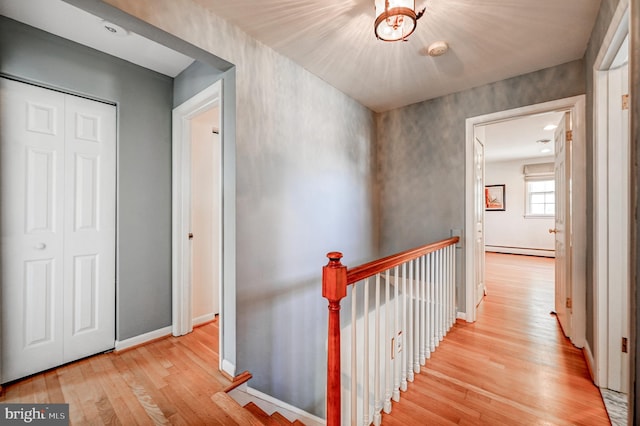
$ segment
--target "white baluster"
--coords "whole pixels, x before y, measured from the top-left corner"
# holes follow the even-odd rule
[[[393,354],[392,361],[393,370],[392,373],[393,377],[392,400],[398,402],[400,399],[400,377],[401,355],[398,350],[400,344],[399,339],[401,338],[400,327],[400,300],[399,293],[400,283],[398,266],[396,266],[393,273],[394,275],[394,319],[393,334],[391,354]]]
[[[438,250],[437,255],[437,279],[440,296],[438,300],[439,305],[438,310],[439,317],[438,328],[438,339],[437,344],[443,340],[444,310],[444,286],[442,272],[442,250]]]
[[[457,308],[456,285],[456,247],[454,244],[451,248],[452,253],[451,260],[451,272],[452,278],[451,276],[452,286],[452,325],[455,324],[457,316]]]
[[[390,294],[390,272],[387,268],[385,272],[385,333],[384,337],[385,341],[384,345],[385,349],[384,359],[385,363],[385,388],[384,409],[385,413],[390,413],[391,409],[392,383],[392,371],[391,348],[391,331],[393,318],[392,318]]]
[[[380,280],[380,274],[376,274],[376,280],[375,285],[376,289],[375,298],[375,337],[374,360],[374,423],[376,426],[380,426],[381,422],[381,416],[380,412],[382,408],[382,402],[380,396],[380,375],[382,366],[380,360]]]
[[[431,253],[425,256],[424,261],[425,266],[424,273],[424,294],[425,316],[425,339],[424,343],[426,360],[431,358],[431,347],[430,343],[431,337],[431,331],[433,327],[433,322],[431,318],[433,314],[433,310],[431,296],[429,288],[430,288],[430,277],[432,268],[430,263]]]
[[[370,422],[369,419],[369,377],[370,373],[369,368],[369,359],[370,355],[369,340],[369,336],[370,332],[369,327],[369,280],[368,278],[364,280],[364,293],[363,308],[364,316],[363,320],[364,330],[363,373],[363,426],[368,426]]]
[[[430,325],[429,343],[431,351],[435,351],[436,345],[436,338],[437,316],[437,299],[438,297],[435,276],[435,271],[434,264],[435,254],[431,252],[429,260],[431,267],[429,277],[429,291],[431,296],[430,299],[431,308]]]
[[[421,288],[419,284],[420,276],[420,260],[419,258],[414,261],[414,273],[415,271],[414,281],[415,293],[414,312],[414,374],[420,374],[420,342],[421,332],[423,324],[421,324],[420,319],[421,304],[420,301],[420,290]]]
[[[414,362],[415,358],[414,353],[414,344],[415,324],[414,309],[415,303],[414,266],[414,262],[412,259],[409,263],[409,303],[408,322],[407,349],[408,363],[407,368],[408,380],[413,382],[414,378]]]
[[[424,294],[422,291],[422,262],[419,257],[416,261],[416,289],[417,287],[416,303],[419,314],[418,319],[418,338],[415,340],[418,344],[418,369],[415,373],[420,373],[420,365],[424,365],[424,317],[425,313],[422,301]]]
[[[454,246],[447,246],[447,254],[448,264],[447,268],[448,288],[448,309],[449,317],[447,331],[450,330],[455,320],[455,314],[453,305],[454,297],[454,288],[452,280],[453,272],[451,259],[453,254],[452,250]]]
[[[353,425],[357,424],[357,391],[358,387],[357,380],[357,308],[357,283],[352,285],[351,298],[352,302],[351,311],[351,357],[351,406],[349,407],[351,412],[351,424]]]
[[[407,360],[408,354],[405,346],[408,332],[407,334],[407,262],[402,263],[402,307],[401,330],[402,341],[400,342],[402,351],[400,355],[401,362],[400,369],[401,373],[400,382],[400,388],[403,392],[407,390]]]
[[[425,365],[426,359],[426,343],[427,331],[428,327],[426,313],[427,313],[426,304],[426,265],[425,263],[426,259],[424,255],[420,259],[420,280],[419,278],[420,291],[421,319],[420,317],[421,326],[421,330],[420,361],[420,365]]]

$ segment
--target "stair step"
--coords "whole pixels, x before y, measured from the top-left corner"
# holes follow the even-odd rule
[[[277,421],[276,425],[280,425],[289,426],[293,424],[288,419],[278,412],[275,412],[269,417]]]
[[[264,423],[252,413],[242,407],[225,392],[216,392],[211,398],[213,402],[217,405],[239,425],[243,426],[247,425],[254,426],[264,426]]]
[[[279,422],[271,417],[263,410],[256,404],[252,402],[250,402],[243,407],[250,412],[264,423],[265,426],[279,426],[280,424]]]

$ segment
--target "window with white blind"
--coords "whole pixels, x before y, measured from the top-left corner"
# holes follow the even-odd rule
[[[553,163],[543,163],[545,164],[524,165],[525,185],[525,194],[526,204],[525,217],[554,217],[555,213],[555,177],[553,173]]]
[[[526,211],[526,216],[548,216],[553,217],[555,214],[555,180],[530,180],[526,182],[526,198],[527,202]]]

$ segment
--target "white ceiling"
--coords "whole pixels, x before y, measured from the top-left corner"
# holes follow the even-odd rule
[[[558,125],[563,116],[564,112],[552,112],[541,114],[533,115],[487,125],[485,127],[485,162],[506,161],[546,157],[553,158],[554,154],[554,130],[543,130],[546,125]],[[540,143],[536,141],[549,139],[549,143]],[[549,149],[549,152],[541,152],[545,148]]]
[[[373,34],[374,4],[373,0],[197,0],[223,17],[235,23],[252,36],[292,59],[374,110],[381,111],[421,101],[582,57],[601,0],[431,0],[427,5],[427,12],[408,42],[387,43],[376,40]],[[194,60],[188,57],[130,32],[121,37],[105,30],[102,19],[59,0],[0,0],[0,13],[4,15],[172,77],[176,76]],[[520,118],[486,126],[485,157],[487,162],[553,156],[553,131],[542,130],[546,124],[558,124],[563,113],[556,112]],[[446,40],[452,48],[445,56],[434,58],[425,55],[426,45],[437,40]],[[542,139],[552,139],[548,144],[536,143]],[[541,152],[542,148],[550,148],[550,153]]]
[[[193,59],[159,44],[109,23],[109,25],[120,30],[116,35],[106,30],[104,20],[59,0],[0,0],[0,14],[48,32],[120,58],[171,77],[174,77],[192,63]]]
[[[427,11],[419,21],[415,33],[405,42],[386,43],[375,39],[373,32],[374,0],[195,0],[222,17],[234,23],[253,37],[283,54],[342,91],[375,111],[379,112],[429,99],[578,59],[583,57],[601,0],[429,0],[426,4]],[[0,0],[0,13],[174,77],[192,60],[157,44],[141,46],[143,40],[135,35],[124,37],[110,36],[101,23],[101,19],[81,11],[59,0]],[[447,41],[451,49],[443,57],[431,57],[425,54],[428,45],[437,40]],[[416,0],[418,9],[425,6],[424,0]]]
[[[378,112],[414,103],[582,58],[600,5],[600,0],[429,0],[426,4],[426,13],[418,22],[417,29],[407,42],[388,43],[376,40],[373,31],[375,0],[195,0],[220,16],[234,23],[254,38],[271,47],[365,105]],[[437,40],[447,41],[451,48],[446,55],[436,58],[425,55],[426,47]],[[425,0],[416,0],[417,8],[425,7]]]

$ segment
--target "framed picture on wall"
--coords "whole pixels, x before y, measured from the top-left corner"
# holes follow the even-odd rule
[[[499,185],[485,185],[485,211],[506,211],[505,196],[505,189],[506,185],[503,184]]]

